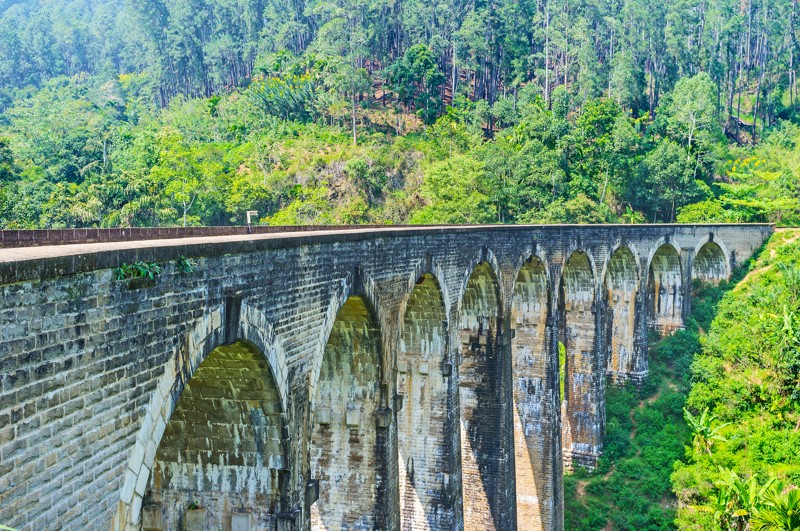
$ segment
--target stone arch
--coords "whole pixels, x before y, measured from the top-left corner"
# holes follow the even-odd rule
[[[463,307],[466,299],[465,295],[477,267],[481,266],[484,272],[487,267],[497,287],[496,299],[500,312],[504,306],[502,298],[503,294],[499,287],[502,286],[502,273],[498,262],[494,254],[489,250],[484,248],[479,255],[470,261],[465,271],[461,282],[457,305],[456,309],[459,315],[463,315],[464,310]]]
[[[309,377],[309,390],[317,389],[327,344],[343,306],[351,296],[357,296],[366,304],[375,323],[381,323],[379,311],[382,306],[378,297],[374,280],[368,276],[363,276],[359,268],[358,273],[352,272],[339,281],[338,285],[331,298],[324,316],[320,334],[317,338],[317,344]],[[311,415],[313,416],[316,406],[316,395],[311,393],[309,397]],[[379,375],[383,375],[386,361],[381,357]]]
[[[489,263],[483,260],[472,269],[465,286],[460,307],[459,323],[461,363],[459,369],[459,385],[462,491],[465,530],[487,530],[500,528],[499,497],[502,452],[496,442],[497,434],[501,432],[501,354],[502,309],[497,275]]]
[[[429,260],[418,260],[408,278],[408,282],[405,294],[400,304],[400,310],[399,314],[403,317],[413,293],[414,288],[416,287],[420,278],[426,275],[431,275],[436,283],[444,306],[445,314],[449,316],[451,307],[447,284],[445,281],[445,272],[438,260],[431,256]]]
[[[596,348],[597,336],[595,268],[591,258],[586,252],[578,250],[572,253],[564,264],[559,287],[559,338],[565,349],[564,374],[564,393],[562,397],[562,442],[565,466],[570,468],[575,464],[593,467],[600,452],[602,443],[601,439],[604,428],[603,396],[604,392],[604,367]]]
[[[730,269],[729,265],[728,254],[723,248],[721,243],[709,239],[696,250],[692,264],[692,280],[698,280],[708,283],[716,284],[730,277]]]
[[[379,485],[381,464],[379,450],[380,445],[377,423],[380,395],[381,336],[378,322],[367,299],[358,295],[350,295],[338,311],[325,346],[316,388],[310,449],[311,477],[319,481],[320,498],[311,506],[311,528],[315,530],[336,529],[371,529],[379,525],[380,514]]]
[[[612,253],[606,263],[602,290],[605,328],[607,337],[606,373],[616,382],[624,382],[631,374],[639,372],[641,361],[637,342],[638,318],[636,310],[636,301],[640,284],[639,261],[634,251],[629,246],[619,246]]]
[[[172,361],[167,364],[147,407],[126,468],[117,511],[111,526],[116,530],[137,530],[141,529],[142,505],[159,445],[178,401],[187,384],[200,366],[216,347],[224,342],[223,327],[224,305],[220,305],[204,315],[187,334],[182,346],[177,350]],[[234,335],[254,347],[266,360],[270,376],[280,398],[280,411],[287,411],[288,387],[285,353],[265,315],[256,308],[243,303],[240,314],[239,331]]]
[[[447,315],[443,294],[439,283],[433,274],[425,273],[418,277],[402,314],[402,328],[397,360],[397,394],[403,397],[404,405],[397,413],[400,514],[401,529],[424,530],[449,529],[452,525],[452,511],[449,506],[445,478],[448,467],[449,454],[446,442],[446,431],[448,411],[448,383],[443,373],[447,346]]]
[[[647,297],[648,301],[648,317],[650,326],[663,336],[673,332],[683,327],[683,309],[684,297],[683,274],[679,251],[672,245],[668,243],[663,243],[654,250],[649,262],[648,271]]]
[[[548,528],[551,516],[544,501],[546,497],[549,469],[547,461],[552,459],[552,453],[548,447],[551,442],[546,428],[557,415],[549,406],[550,402],[548,395],[554,384],[548,378],[549,340],[547,326],[549,311],[549,301],[548,272],[545,264],[538,256],[530,256],[518,271],[514,288],[511,311],[511,326],[515,329],[511,345],[512,350],[513,398],[517,528],[535,530]]]
[[[286,467],[287,451],[280,395],[267,360],[251,342],[239,341],[234,344],[215,348],[200,365],[186,385],[167,425],[157,451],[144,502],[145,510],[161,513],[163,529],[176,529],[190,516],[186,509],[191,503],[202,507],[204,511],[196,514],[210,528],[223,528],[233,517],[234,512],[250,514],[246,517],[257,526],[267,526],[280,511],[281,473]]]

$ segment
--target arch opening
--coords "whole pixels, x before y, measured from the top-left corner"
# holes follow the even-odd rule
[[[448,385],[443,372],[447,342],[447,317],[440,287],[433,274],[425,274],[420,277],[412,291],[403,318],[400,347],[397,360],[397,394],[403,396],[404,407],[397,413],[398,433],[398,456],[401,530],[435,530],[452,528],[453,515],[450,508],[444,479],[449,459],[445,437],[448,409]]]
[[[547,390],[552,388],[553,382],[548,382],[549,337],[547,333],[548,297],[546,269],[540,259],[533,257],[524,263],[515,281],[511,313],[511,323],[515,331],[512,341],[513,379],[516,505],[518,529],[548,529],[550,517],[540,499],[547,499],[546,488],[550,476],[546,462],[552,462],[552,452],[547,442],[550,438],[545,429],[556,416],[554,411],[550,411]]]
[[[574,464],[593,468],[600,453],[604,426],[603,389],[605,368],[596,351],[596,307],[594,274],[588,254],[577,250],[570,256],[563,270],[559,288],[559,338],[565,349],[564,376],[564,392],[562,398],[562,445],[565,467],[572,468]]]
[[[364,299],[358,296],[350,296],[338,312],[325,347],[314,402],[314,418],[310,448],[311,476],[319,481],[319,498],[311,507],[311,528],[315,530],[374,529],[379,517],[379,444],[376,423],[376,413],[379,406],[380,354],[381,348],[379,326]]]
[[[635,308],[639,279],[637,261],[632,251],[626,247],[619,247],[610,257],[607,265],[603,288],[604,305],[604,317],[606,328],[608,352],[606,356],[606,373],[614,382],[622,383],[632,375],[642,373],[642,354],[637,344],[638,316]]]
[[[166,427],[157,450],[143,503],[143,521],[159,522],[163,529],[177,529],[190,519],[201,522],[207,528],[229,528],[236,513],[249,514],[248,518],[255,526],[268,526],[280,509],[283,471],[287,469],[286,454],[287,445],[280,393],[268,362],[258,348],[244,340],[230,345],[217,347],[203,361],[186,384]]]
[[[490,265],[483,261],[474,268],[468,280],[463,297],[459,319],[461,363],[459,369],[459,386],[463,516],[465,530],[490,530],[499,529],[499,479],[501,475],[501,445],[493,444],[501,430],[501,380],[499,335],[502,328],[502,320],[497,279]]]
[[[657,249],[652,259],[648,273],[648,311],[650,327],[662,336],[667,335],[683,327],[683,304],[684,300],[683,287],[683,277],[680,258],[674,247],[668,244],[663,244]]]
[[[692,279],[697,279],[705,283],[718,284],[719,282],[728,278],[728,272],[727,261],[724,252],[718,244],[710,241],[704,244],[699,250],[695,256],[692,266]]]

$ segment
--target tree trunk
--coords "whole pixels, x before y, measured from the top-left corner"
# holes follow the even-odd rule
[[[545,72],[545,101],[548,108],[551,108],[549,78],[549,14],[548,7],[549,3],[545,3],[545,18],[546,22],[545,33],[545,62],[544,66]]]
[[[354,88],[352,95],[352,123],[353,145],[355,146],[357,143],[356,119],[356,93]]]

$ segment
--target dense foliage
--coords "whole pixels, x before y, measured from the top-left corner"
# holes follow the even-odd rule
[[[459,93],[475,100],[484,99],[491,105],[530,81],[539,87],[547,104],[558,98],[557,87],[564,87],[580,103],[604,94],[637,116],[654,113],[662,98],[674,89],[681,78],[709,72],[711,105],[721,115],[733,135],[742,127],[757,131],[757,119],[770,126],[796,99],[795,72],[798,55],[798,11],[794,0],[698,1],[653,2],[648,0],[603,1],[569,0],[445,0],[441,2],[370,0],[46,0],[5,0],[0,3],[0,88],[7,90],[41,85],[52,76],[83,74],[106,76],[137,72],[147,73],[149,89],[162,105],[175,96],[207,96],[245,84],[272,53],[316,54],[326,61],[326,84],[344,95],[358,89],[359,70],[372,81],[387,81],[401,93],[409,87],[401,71],[412,71],[425,97],[400,96],[401,101],[428,114],[437,100]]]
[[[245,210],[255,209],[269,223],[768,221],[790,224],[800,221],[800,133],[793,122],[796,107],[795,58],[798,51],[795,2],[613,2],[389,2],[358,0],[315,0],[287,3],[280,0],[106,0],[0,1],[0,227],[43,227],[242,223]]]
[[[300,58],[285,59],[280,75],[258,77],[245,89],[212,98],[174,98],[165,109],[155,108],[148,94],[146,75],[123,75],[107,81],[79,76],[54,79],[0,114],[0,203],[0,228],[242,223],[246,210],[258,210],[266,222],[278,224],[329,223],[470,223],[698,221],[770,221],[792,224],[800,220],[800,127],[781,121],[756,148],[725,145],[715,118],[709,117],[686,129],[687,115],[704,102],[682,95],[682,91],[711,95],[712,81],[705,73],[680,81],[671,95],[663,97],[655,120],[635,119],[611,98],[595,98],[577,107],[562,89],[559,102],[550,109],[535,84],[524,85],[513,100],[501,97],[494,105],[459,97],[435,123],[424,127],[409,114],[378,104],[359,112],[359,139],[354,143],[346,104],[334,115],[319,61],[302,71]],[[419,49],[409,54],[391,79],[399,86],[411,83],[405,68],[430,69],[429,57]],[[425,92],[438,78],[425,75],[419,88],[398,88],[401,94],[436,109],[436,98]]]

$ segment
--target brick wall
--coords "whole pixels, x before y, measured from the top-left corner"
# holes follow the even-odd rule
[[[607,335],[609,348],[606,357],[606,372],[614,382],[624,382],[628,376],[636,372],[639,365],[639,358],[646,354],[638,351],[636,338],[637,322],[636,301],[640,283],[637,271],[637,260],[629,248],[621,247],[612,254],[607,264],[603,287],[603,315],[605,319],[605,331]]]
[[[501,435],[501,408],[500,399],[502,358],[497,343],[498,333],[502,328],[498,279],[488,262],[482,262],[475,267],[467,283],[461,308],[459,331],[462,360],[458,372],[460,403],[462,498],[465,530],[478,530],[503,529],[500,517],[501,500],[499,496],[502,487],[500,465],[502,459],[500,439]]]
[[[164,529],[179,529],[186,518],[187,507],[192,504],[204,508],[205,529],[230,529],[234,513],[252,513],[253,524],[268,528],[278,511],[280,500],[280,473],[284,466],[284,447],[281,397],[267,361],[256,347],[239,341],[235,345],[218,347],[204,360],[187,384],[168,423],[158,448],[143,505],[158,513]]]
[[[555,384],[548,380],[547,345],[548,292],[547,275],[543,262],[537,257],[532,257],[523,264],[515,283],[511,319],[511,326],[515,331],[512,341],[514,400],[514,424],[516,503],[516,519],[520,529],[541,530],[550,528],[552,516],[547,500],[551,497],[549,472],[544,465],[552,459],[550,449],[555,443],[549,430],[549,420],[555,416],[546,392]]]
[[[597,316],[595,268],[585,252],[577,251],[569,257],[564,269],[561,286],[561,336],[566,352],[563,405],[562,410],[562,436],[565,465],[568,469],[575,463],[592,467],[599,453],[604,425],[604,397],[602,393],[605,364],[598,353],[596,324]]]
[[[311,439],[311,476],[320,482],[320,498],[311,508],[311,530],[341,529],[370,530],[375,528],[382,508],[378,494],[381,456],[378,452],[377,440],[376,413],[379,406],[380,333],[376,321],[362,298],[352,295],[338,312],[325,348],[322,366],[315,392],[314,411],[315,424]]]
[[[672,245],[664,244],[658,248],[652,259],[648,274],[648,296],[651,307],[649,313],[651,326],[664,335],[682,327],[683,311],[683,301],[685,293],[682,267],[680,256]]]

